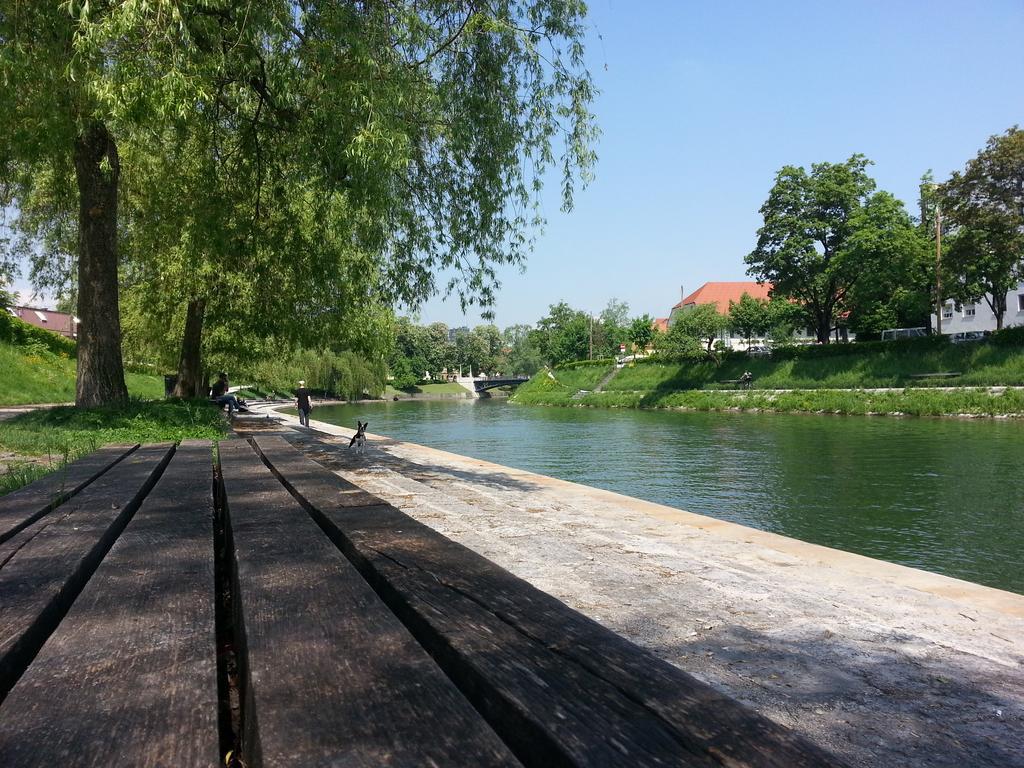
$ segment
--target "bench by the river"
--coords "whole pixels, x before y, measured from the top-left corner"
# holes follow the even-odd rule
[[[231,749],[249,766],[812,766],[840,764],[823,751],[606,629],[496,565],[323,468],[278,437],[223,441],[216,452],[209,442],[108,447],[0,500],[0,766],[217,766]]]

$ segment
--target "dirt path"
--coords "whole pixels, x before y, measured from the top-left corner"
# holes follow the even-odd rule
[[[595,489],[397,441],[374,439],[362,457],[347,449],[347,438],[289,430],[286,437],[335,471],[708,683],[862,766],[1024,766],[1024,597],[797,541]],[[338,436],[351,431],[322,425]]]

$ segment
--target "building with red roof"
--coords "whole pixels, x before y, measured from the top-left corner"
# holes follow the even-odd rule
[[[761,283],[750,281],[733,281],[729,282],[708,282],[692,293],[686,296],[671,309],[670,322],[674,320],[678,312],[700,305],[709,304],[714,304],[719,314],[728,315],[730,301],[738,303],[745,293],[756,299],[768,300],[772,285],[768,283]]]
[[[77,339],[80,320],[71,314],[45,309],[17,306],[7,308],[10,314],[26,323],[36,327],[42,328],[72,339]]]

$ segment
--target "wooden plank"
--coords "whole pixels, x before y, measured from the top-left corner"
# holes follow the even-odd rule
[[[220,442],[220,459],[235,560],[236,629],[242,632],[244,683],[242,754],[249,765],[294,766],[333,765],[356,766],[505,766],[517,764],[505,746],[274,476],[245,441]]]
[[[5,696],[58,623],[163,470],[173,451],[173,444],[159,444],[138,449],[61,506],[46,526],[20,548],[0,569],[0,701]]]
[[[386,504],[363,507],[339,505],[337,476],[298,453],[280,437],[257,438],[257,447],[325,530],[526,765],[737,766],[840,766],[840,762],[809,742],[624,639],[491,562]]]
[[[23,528],[29,525],[81,490],[136,448],[137,444],[107,446],[63,467],[24,487],[0,497],[0,542],[6,541]]]
[[[12,768],[48,768],[72,764],[81,768],[115,766],[216,766],[218,761],[216,641],[214,611],[213,482],[211,444],[205,441],[187,441],[179,447],[167,468],[62,621],[0,707],[0,765]]]

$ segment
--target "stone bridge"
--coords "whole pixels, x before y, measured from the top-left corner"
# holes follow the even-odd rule
[[[478,393],[491,389],[508,386],[517,386],[529,381],[529,377],[499,377],[483,378],[461,377],[455,380],[462,386],[471,392]]]

